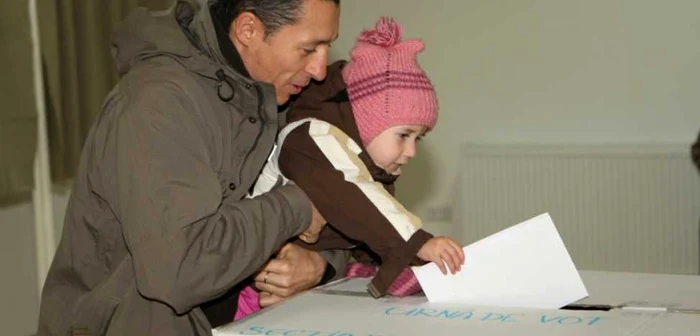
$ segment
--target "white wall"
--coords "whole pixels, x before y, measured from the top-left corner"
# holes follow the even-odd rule
[[[17,336],[33,335],[36,331],[38,317],[39,301],[36,252],[34,225],[34,210],[31,201],[9,207],[0,208],[0,268],[2,272],[0,279],[0,297],[3,301],[0,305],[0,335]],[[53,197],[55,224],[57,225],[56,240],[58,242],[68,199],[68,192],[56,192]]]
[[[438,125],[422,145],[419,156],[399,182],[399,196],[428,221],[426,225],[434,231],[450,233],[452,229],[445,226],[448,218],[439,212],[449,202],[456,172],[457,150],[463,143],[622,144],[678,144],[689,147],[700,127],[700,0],[505,0],[501,1],[449,0],[351,0],[342,2],[340,39],[333,46],[334,58],[345,58],[361,30],[372,26],[379,15],[391,15],[404,25],[404,37],[423,38],[427,50],[418,58],[437,88],[441,107]]]
[[[36,259],[34,236],[34,223],[33,208],[30,202],[0,209],[0,267],[2,271],[0,278],[0,297],[3,301],[0,305],[0,334],[11,336],[23,336],[35,333],[38,314],[38,289]]]

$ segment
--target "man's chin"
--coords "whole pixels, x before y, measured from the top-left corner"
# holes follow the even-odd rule
[[[290,96],[280,97],[278,95],[277,100],[277,104],[278,106],[282,106],[286,105],[289,101],[290,100]]]

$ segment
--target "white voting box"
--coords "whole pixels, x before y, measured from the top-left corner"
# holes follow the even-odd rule
[[[313,291],[304,293],[241,321],[218,328],[214,331],[215,335],[351,336],[476,335],[619,335],[643,336],[660,335],[696,336],[700,334],[700,309],[700,294],[700,277],[606,272],[591,272],[582,271],[581,275],[590,293],[590,297],[579,302],[583,309],[589,309],[592,304],[610,306],[610,310],[548,310],[469,306],[456,304],[431,303],[424,297],[372,299],[366,292],[367,279],[345,279]],[[656,309],[665,307],[683,308],[683,313]],[[630,303],[628,311],[619,307],[626,303]],[[657,286],[652,290],[647,290],[648,286]]]
[[[580,275],[589,290],[590,296],[577,302],[581,304],[608,305],[620,308],[633,309],[644,309],[693,310],[697,311],[700,318],[700,276],[692,275],[651,274],[639,273],[595,271],[579,271]]]
[[[576,307],[595,306],[607,306],[612,309],[626,309],[650,310],[654,308],[676,310],[697,310],[700,314],[700,276],[688,275],[655,274],[581,270],[579,273],[590,294],[587,298],[578,301],[572,306]],[[351,295],[365,295],[368,279],[357,278],[353,279],[346,278],[320,288],[325,291]]]
[[[327,294],[316,292],[307,292],[250,318],[217,329],[214,334],[218,336],[231,335],[339,336],[488,335],[498,336],[527,335],[620,335],[648,336],[657,335],[697,336],[700,329],[700,315],[636,311],[586,311],[515,309],[488,307],[469,307],[456,305],[428,303],[424,298],[392,299],[375,300],[371,297]]]

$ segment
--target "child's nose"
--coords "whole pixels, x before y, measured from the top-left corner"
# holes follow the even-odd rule
[[[404,149],[404,156],[409,157],[407,158],[412,158],[416,156],[417,152],[416,146],[414,142],[410,142],[412,143],[407,144],[405,148]]]

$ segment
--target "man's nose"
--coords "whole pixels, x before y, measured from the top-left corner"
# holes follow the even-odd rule
[[[329,51],[327,47],[319,47],[316,56],[312,58],[307,66],[307,71],[311,76],[314,79],[318,81],[325,79],[327,72],[327,64],[329,56]]]

